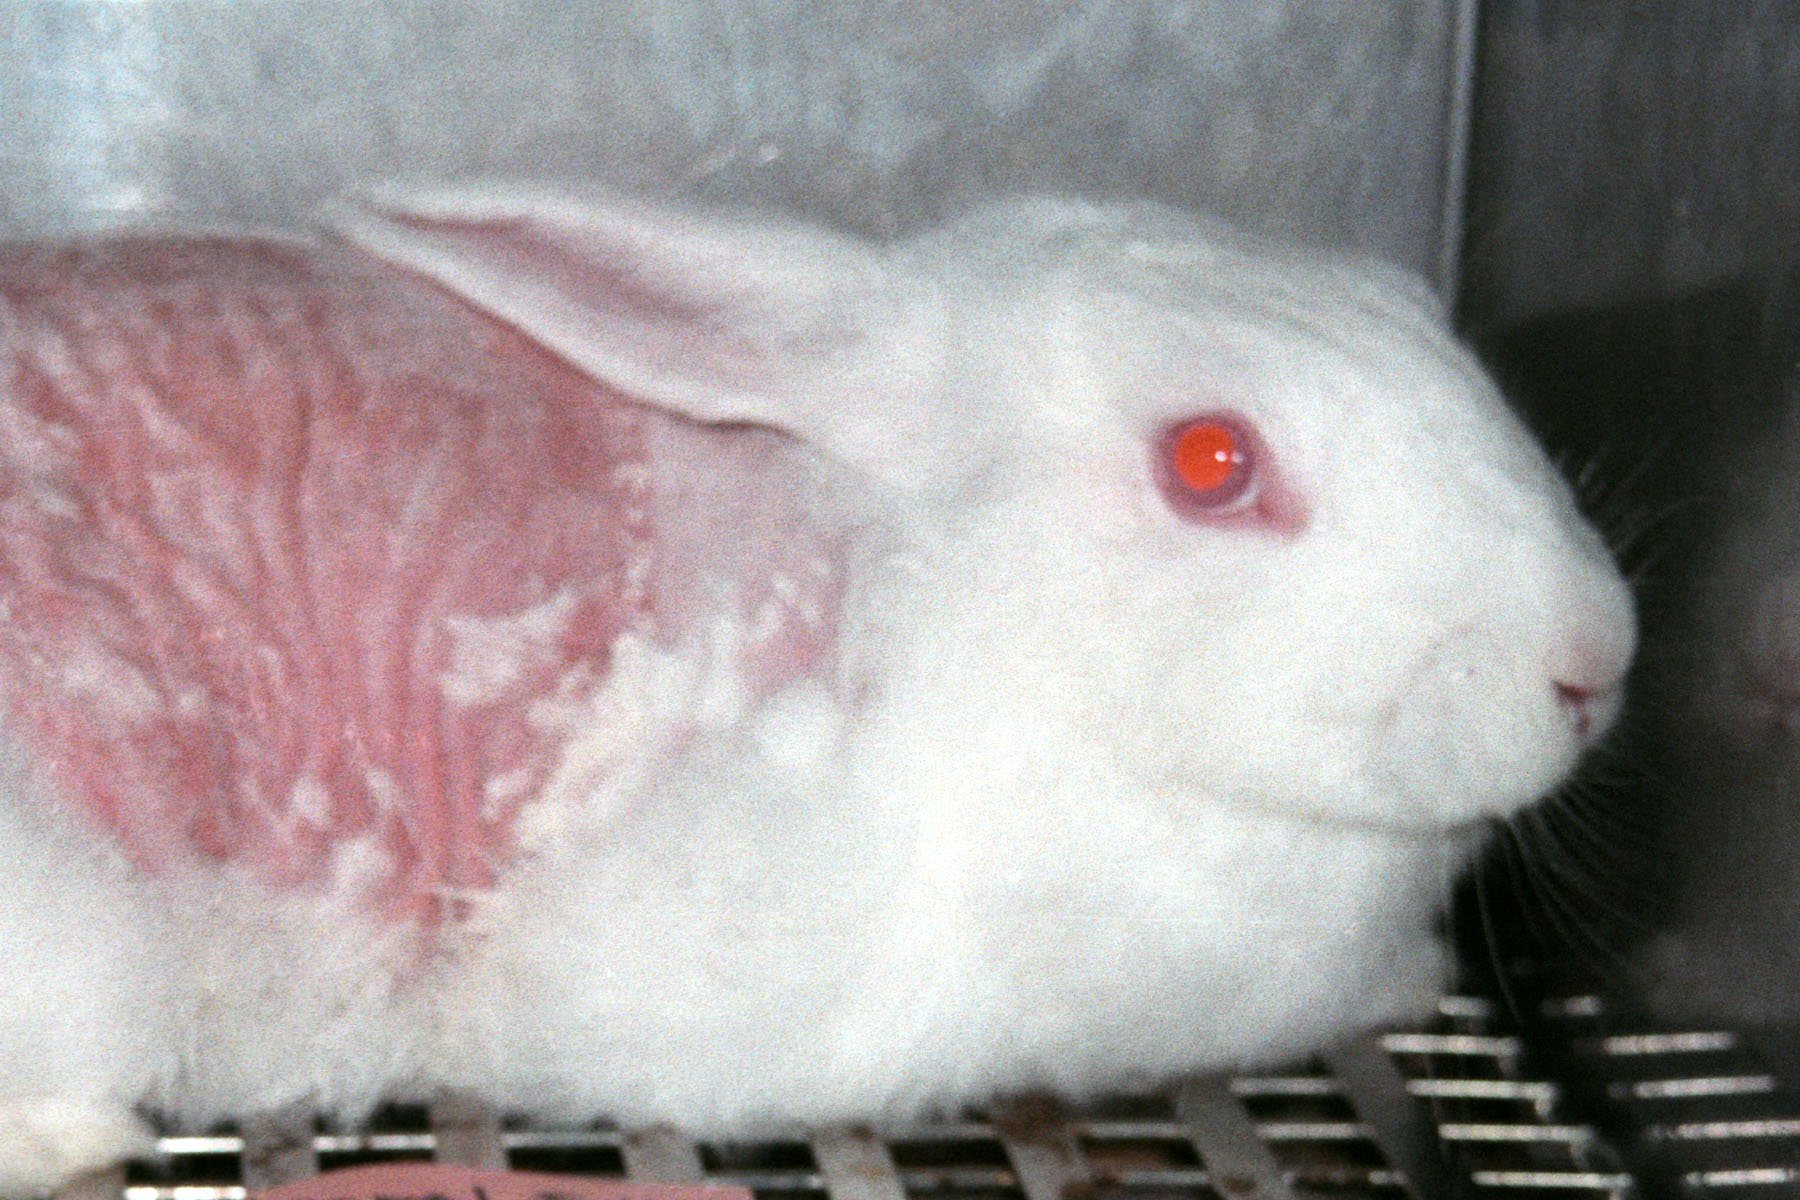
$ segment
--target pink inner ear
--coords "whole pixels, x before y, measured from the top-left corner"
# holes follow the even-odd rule
[[[60,250],[14,249],[0,256],[0,467],[0,667],[12,723],[55,792],[116,834],[133,860],[149,870],[197,858],[246,864],[267,879],[305,885],[354,868],[390,910],[429,916],[466,890],[490,885],[515,849],[514,824],[555,767],[567,730],[544,718],[545,703],[582,700],[606,679],[616,639],[629,629],[661,634],[653,591],[671,586],[654,562],[646,423],[655,420],[510,330],[359,260],[252,241],[119,240]],[[762,673],[772,683],[807,667],[830,633],[789,620],[769,626]]]
[[[527,283],[542,294],[552,295],[593,316],[633,314],[640,320],[691,328],[717,310],[717,301],[698,299],[698,288],[683,288],[660,272],[651,272],[625,241],[583,245],[580,228],[556,228],[537,218],[523,216],[491,219],[428,217],[402,212],[384,216],[394,224],[421,234],[426,246],[437,244],[444,250],[440,267],[448,274],[485,277],[501,290]]]

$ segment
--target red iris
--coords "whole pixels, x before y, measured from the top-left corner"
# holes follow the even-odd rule
[[[1238,419],[1223,415],[1206,415],[1172,426],[1160,441],[1159,474],[1166,495],[1177,510],[1185,514],[1202,515],[1235,508],[1249,493],[1257,469],[1253,433]]]

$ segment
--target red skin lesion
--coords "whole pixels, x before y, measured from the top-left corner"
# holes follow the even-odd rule
[[[0,253],[0,575],[0,678],[11,721],[58,795],[110,831],[144,870],[197,859],[244,865],[274,885],[322,885],[346,842],[374,840],[386,865],[372,901],[387,912],[432,919],[441,897],[490,886],[516,849],[514,824],[554,765],[560,733],[532,719],[532,705],[571,677],[604,680],[615,641],[628,630],[657,631],[643,565],[653,554],[643,472],[646,413],[500,324],[353,256],[255,240],[118,239],[55,249],[16,247]],[[575,597],[548,646],[524,654],[485,703],[445,697],[455,619],[508,619],[562,594]],[[487,785],[498,776],[513,781],[498,800]]]

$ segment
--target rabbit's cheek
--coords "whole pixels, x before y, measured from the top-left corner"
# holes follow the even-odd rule
[[[1399,808],[1393,819],[1430,825],[1451,825],[1505,814],[1553,790],[1571,773],[1587,743],[1587,731],[1572,717],[1555,687],[1516,659],[1509,646],[1479,631],[1466,631],[1439,643],[1408,677],[1392,713],[1379,730],[1376,769]]]

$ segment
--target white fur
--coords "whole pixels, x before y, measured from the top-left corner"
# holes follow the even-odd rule
[[[0,737],[0,876],[0,942],[6,967],[4,1003],[0,1005],[0,1195],[26,1195],[147,1146],[147,1134],[130,1109],[149,1082],[168,1073],[175,1056],[165,961],[158,951],[166,918],[143,902],[123,866],[40,802],[39,790],[14,741]]]
[[[530,1113],[672,1121],[717,1134],[855,1117],[895,1117],[996,1092],[1045,1086],[1073,1093],[1295,1054],[1361,1026],[1423,1013],[1445,975],[1437,910],[1482,818],[1515,809],[1560,782],[1585,746],[1554,684],[1592,688],[1598,726],[1607,725],[1634,638],[1629,594],[1565,488],[1478,369],[1421,307],[1417,286],[1382,268],[1261,245],[1165,209],[1030,199],[998,205],[940,233],[884,250],[816,233],[541,193],[488,191],[409,205],[445,227],[391,220],[406,198],[337,215],[351,237],[531,331],[585,369],[682,413],[767,424],[790,435],[824,523],[854,533],[838,656],[827,673],[761,700],[730,677],[729,652],[755,623],[722,598],[680,645],[622,647],[619,671],[584,720],[527,839],[533,850],[460,923],[428,933],[376,923],[338,895],[280,894],[200,868],[135,879],[65,831],[33,851],[30,880],[0,883],[0,947],[44,998],[8,1009],[4,1061],[54,1064],[41,1078],[6,1077],[13,1096],[99,1103],[149,1098],[195,1120],[301,1099],[353,1110],[381,1095],[455,1084]],[[1149,442],[1166,421],[1218,408],[1253,421],[1309,517],[1288,533],[1179,521],[1151,482]],[[665,306],[524,277],[508,228],[569,255],[617,261]],[[85,904],[84,947],[44,936]],[[0,820],[39,821],[22,785]],[[60,874],[54,922],[32,891]],[[705,309],[702,328],[667,314]]]

